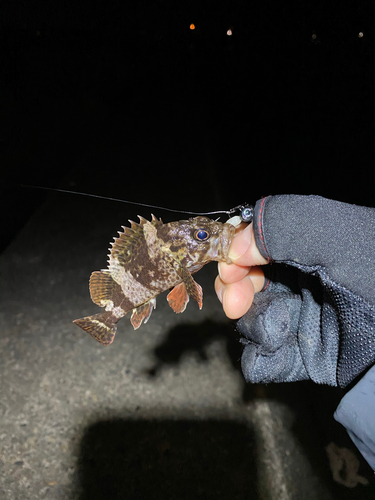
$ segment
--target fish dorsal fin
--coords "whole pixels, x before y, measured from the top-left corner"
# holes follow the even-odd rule
[[[157,227],[163,224],[161,219],[157,219],[153,214],[151,222],[140,216],[139,215],[140,223],[136,223],[130,220],[131,227],[122,226],[123,232],[119,232],[119,237],[114,239],[114,242],[111,243],[112,247],[110,250],[109,261],[110,267],[114,261],[117,267],[119,265],[124,267],[131,262],[137,249],[138,248],[145,243],[144,227],[151,224],[156,227]]]

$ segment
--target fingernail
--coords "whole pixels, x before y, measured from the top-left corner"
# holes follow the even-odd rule
[[[229,251],[228,256],[232,261],[236,261],[240,257],[247,251],[250,245],[251,241],[251,227],[249,224],[246,229],[233,238]]]
[[[221,286],[217,291],[217,296],[220,302],[222,303],[223,301],[223,291]]]
[[[223,284],[218,285],[220,286],[215,287],[216,289],[216,293],[218,298],[221,303],[223,303],[224,292],[224,288]]]

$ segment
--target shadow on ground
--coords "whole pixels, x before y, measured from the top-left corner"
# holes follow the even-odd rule
[[[99,422],[88,428],[81,445],[81,454],[78,466],[78,479],[81,490],[80,500],[169,499],[190,499],[194,498],[215,499],[230,499],[256,498],[256,476],[254,460],[254,439],[246,425],[228,421],[137,421],[115,420],[106,422]]]
[[[238,340],[238,335],[234,330],[233,324],[229,322],[225,323],[208,319],[199,323],[185,323],[178,325],[171,330],[161,345],[155,347],[154,354],[157,360],[155,364],[148,371],[149,376],[156,376],[164,366],[174,367],[178,366],[183,356],[187,353],[195,353],[199,358],[203,362],[208,360],[208,356],[207,349],[213,341],[224,341],[226,345],[226,351],[234,368],[240,370],[240,360],[242,351],[242,347]]]
[[[311,380],[284,384],[269,383],[265,386],[261,384],[247,384],[243,379],[242,396],[242,405],[247,405],[265,399],[270,402],[276,402],[280,405],[288,408],[293,415],[293,423],[291,431],[299,444],[303,447],[305,454],[316,473],[320,475],[321,481],[325,482],[328,489],[336,491],[343,498],[359,498],[356,494],[352,496],[350,491],[334,483],[325,449],[329,443],[334,442],[337,446],[351,450],[360,462],[360,471],[370,482],[372,486],[365,490],[370,498],[374,491],[374,482],[371,469],[358,451],[345,430],[333,417],[335,411],[345,392],[337,387],[323,386],[315,384]],[[146,372],[151,376],[155,378],[164,367],[172,367],[178,370],[178,366],[185,353],[195,353],[203,363],[209,359],[208,348],[211,343],[218,340],[225,342],[226,353],[234,369],[241,371],[241,362],[242,346],[239,341],[240,336],[236,331],[233,322],[218,322],[208,319],[200,323],[189,323],[181,324],[173,328],[163,342],[155,348],[154,353],[157,360],[154,366]],[[341,473],[344,477],[346,472],[342,469]],[[232,443],[232,449],[236,447],[236,443]]]
[[[268,404],[272,413],[271,420],[264,423],[265,430],[272,420],[283,422],[271,447],[283,458],[285,471],[292,467],[293,471],[286,472],[286,478],[292,480],[294,492],[290,498],[298,498],[298,491],[306,493],[304,470],[306,463],[298,465],[298,454],[293,458],[285,455],[288,449],[302,450],[327,498],[348,500],[373,498],[374,484],[365,487],[347,488],[334,483],[325,448],[332,441],[340,447],[348,447],[359,459],[361,464],[360,473],[365,475],[371,483],[371,473],[344,430],[333,418],[333,413],[342,395],[338,388],[317,386],[310,381],[296,383],[259,385],[244,384],[241,404],[249,408],[248,423],[225,419],[188,420],[128,419],[115,418],[96,422],[87,428],[80,444],[80,454],[77,467],[77,496],[81,500],[203,499],[225,499],[264,498],[258,488],[259,481],[258,472],[260,456],[259,451],[259,437],[254,434],[251,414],[262,399]],[[231,323],[219,323],[208,319],[198,324],[181,324],[172,329],[163,342],[153,350],[157,362],[146,372],[151,377],[157,377],[164,367],[178,369],[184,353],[195,353],[204,364],[213,355],[210,346],[215,340],[225,342],[227,354],[234,369],[240,369],[241,346]],[[314,490],[312,498],[318,498]]]

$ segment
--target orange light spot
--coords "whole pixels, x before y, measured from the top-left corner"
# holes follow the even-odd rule
[[[194,24],[190,24],[190,30],[194,30],[195,29],[195,25]]]

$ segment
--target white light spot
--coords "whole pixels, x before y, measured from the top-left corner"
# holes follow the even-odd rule
[[[311,38],[312,40],[316,40],[317,36],[315,33],[313,34],[312,34]]]
[[[232,33],[232,29],[228,29],[227,34],[229,36],[230,36],[234,33]]]
[[[362,38],[363,36],[363,32],[359,32],[358,35],[359,38]]]

